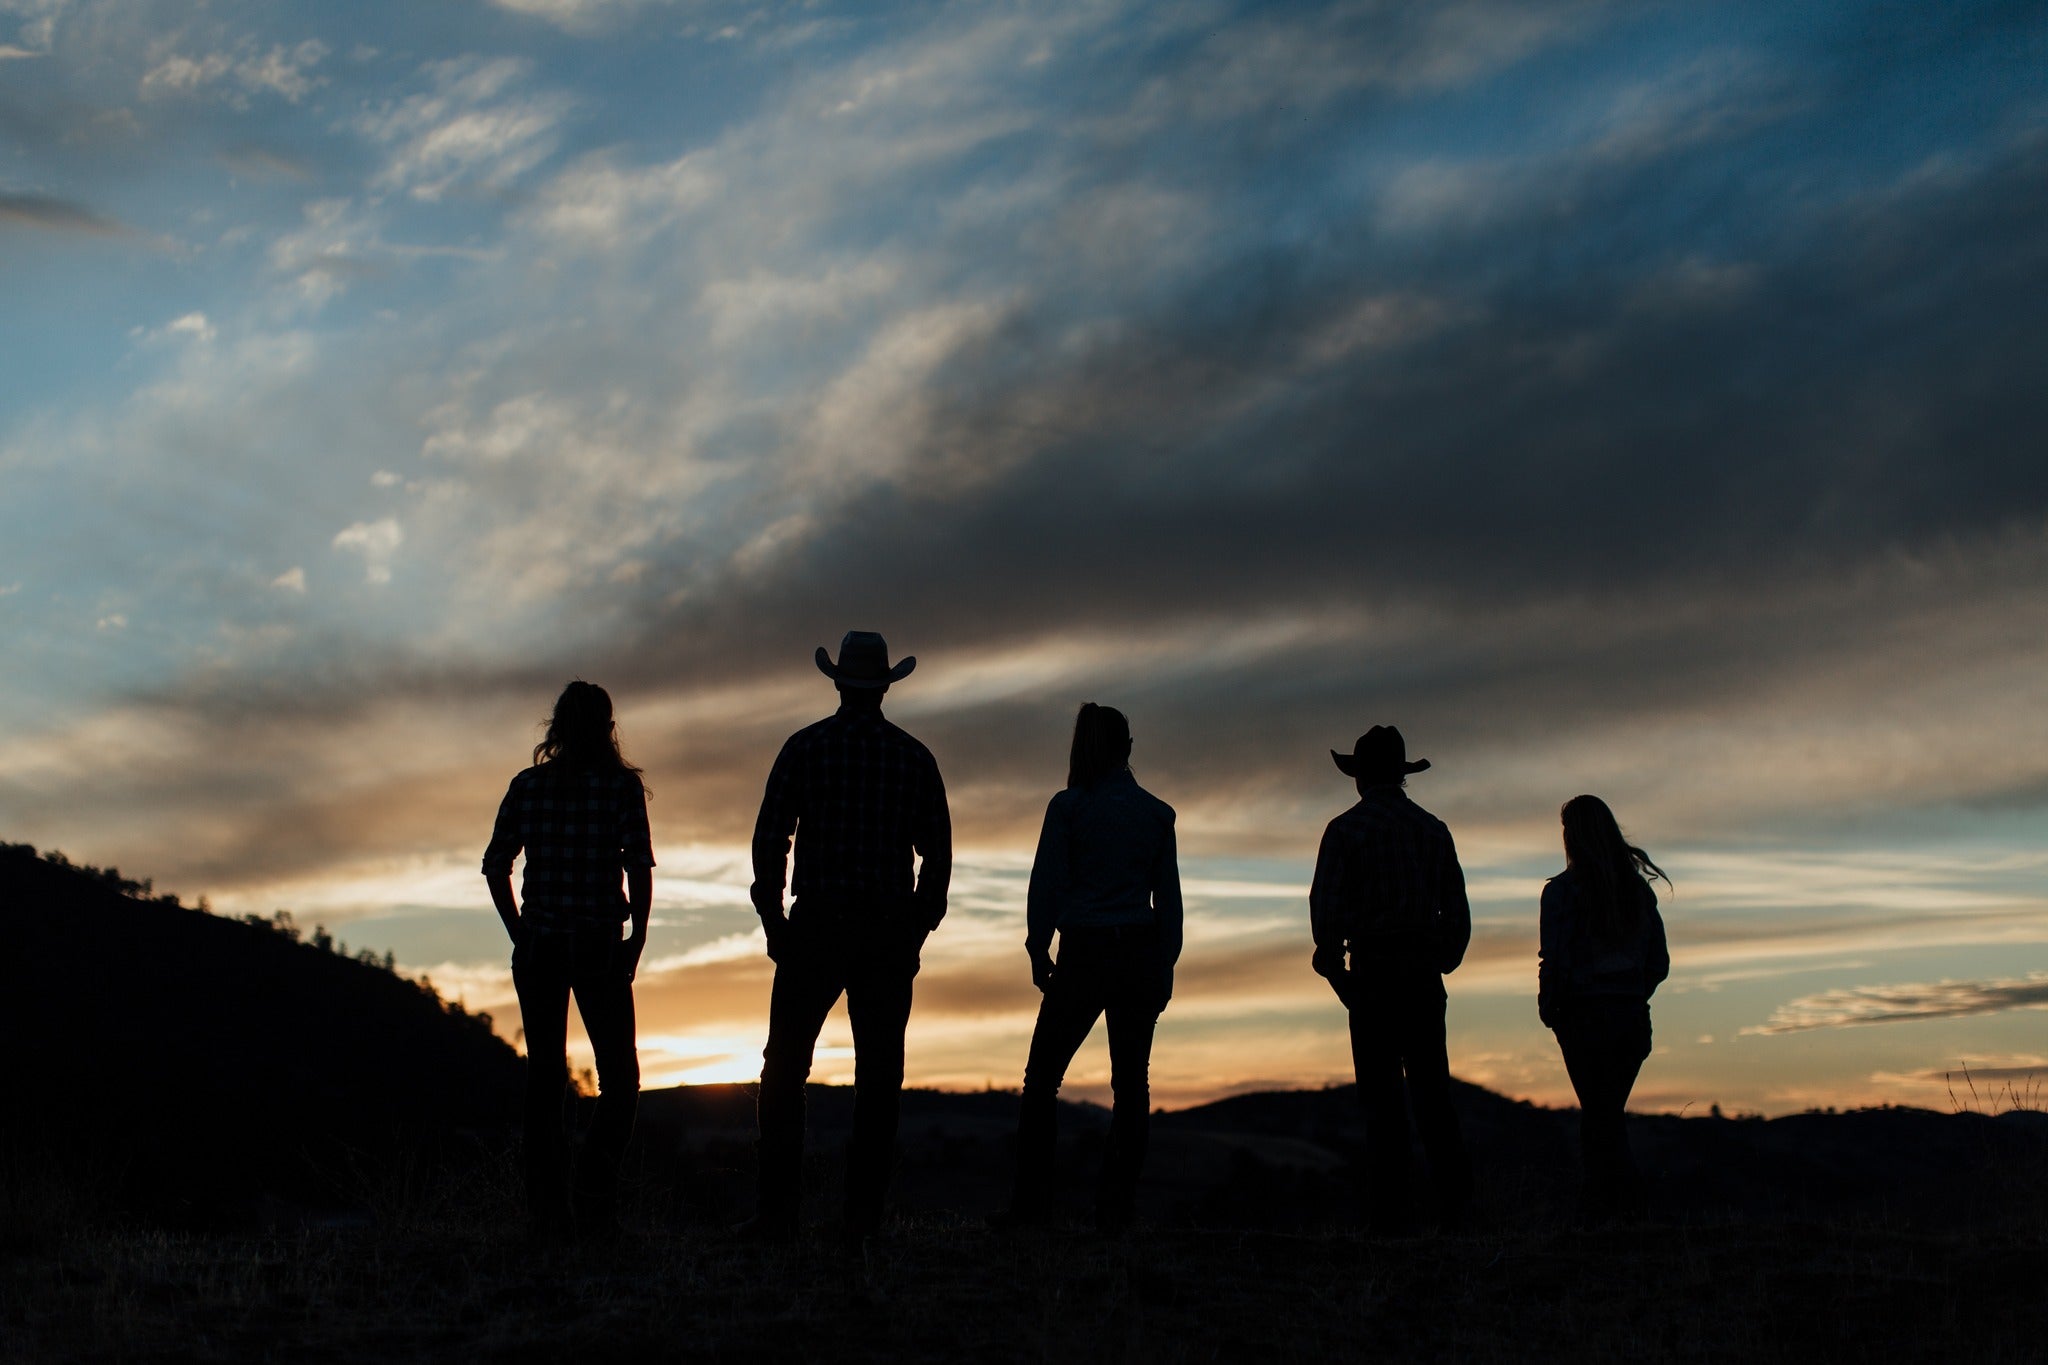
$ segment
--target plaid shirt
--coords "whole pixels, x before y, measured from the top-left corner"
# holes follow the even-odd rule
[[[1323,837],[1310,893],[1312,929],[1317,947],[1349,946],[1354,968],[1364,963],[1426,963],[1442,974],[1455,970],[1463,958],[1471,933],[1469,905],[1451,834],[1442,822],[1408,799],[1398,785],[1369,786],[1356,805],[1329,822]]]
[[[637,774],[614,768],[562,768],[544,764],[523,770],[512,781],[501,804],[481,869],[486,876],[511,874],[515,857],[523,849],[526,855],[521,902],[522,913],[543,924],[584,919],[623,921],[629,913],[621,882],[625,867],[654,867],[644,790]]]
[[[755,906],[779,906],[791,837],[796,836],[793,894],[828,902],[908,905],[915,895],[923,922],[933,924],[943,915],[951,864],[950,820],[944,787],[935,761],[924,745],[874,711],[843,709],[787,739],[770,772],[753,839]],[[913,854],[923,857],[922,873],[913,892]]]

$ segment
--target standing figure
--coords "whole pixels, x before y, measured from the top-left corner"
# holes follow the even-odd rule
[[[1026,1064],[1018,1132],[1017,1174],[1011,1209],[997,1223],[1011,1225],[1044,1221],[1050,1214],[1056,1131],[1056,1098],[1068,1065],[1098,1018],[1107,1015],[1114,1110],[1096,1198],[1096,1226],[1110,1232],[1127,1227],[1133,1218],[1137,1177],[1146,1151],[1149,1121],[1149,1059],[1157,1020],[1171,996],[1173,971],[1182,946],[1182,905],[1176,858],[1173,809],[1138,786],[1128,766],[1132,743],[1127,719],[1116,710],[1091,703],[1082,705],[1074,729],[1067,785],[1049,803],[1029,882],[1027,946],[1034,983],[1043,993]],[[1060,936],[1057,960],[1051,952],[1055,931]]]
[[[529,1210],[536,1236],[553,1239],[575,1229],[589,1237],[615,1234],[617,1171],[636,1116],[639,1082],[632,983],[647,940],[654,862],[640,771],[622,757],[608,692],[578,679],[561,692],[532,765],[515,776],[501,804],[481,869],[514,948],[512,966],[527,1051],[524,1144]],[[565,1123],[567,1008],[573,994],[593,1050],[601,1093],[576,1166],[572,1221],[569,1151]],[[515,902],[511,881],[514,859],[523,849],[526,856],[521,897]]]
[[[1411,1226],[1408,1179],[1410,1138],[1406,1107],[1411,1107],[1430,1166],[1439,1223],[1448,1229],[1464,1225],[1472,1196],[1470,1166],[1450,1096],[1445,1024],[1447,995],[1442,978],[1460,965],[1471,935],[1469,904],[1452,837],[1443,823],[1407,798],[1405,776],[1430,768],[1428,760],[1407,761],[1403,737],[1393,726],[1376,726],[1358,739],[1350,756],[1332,750],[1337,767],[1355,780],[1359,802],[1330,822],[1323,836],[1310,894],[1315,971],[1329,980],[1347,1009],[1359,1098],[1364,1109],[1368,1223],[1379,1232],[1403,1232]]]
[[[1581,1141],[1584,1176],[1582,1210],[1593,1220],[1639,1212],[1642,1201],[1641,1180],[1630,1151],[1625,1126],[1625,1104],[1652,1042],[1648,1000],[1670,971],[1665,930],[1649,878],[1669,879],[1644,851],[1628,843],[1608,805],[1598,797],[1580,794],[1560,808],[1567,868],[1546,882],[1541,896],[1538,1005],[1541,1021],[1555,1032],[1581,1111]]]
[[[844,993],[856,1051],[855,1106],[845,1185],[845,1237],[853,1245],[879,1228],[894,1158],[906,1031],[922,943],[944,916],[951,868],[950,820],[940,772],[927,747],[882,717],[881,702],[889,686],[913,671],[914,656],[892,666],[881,635],[857,630],[844,636],[836,664],[820,646],[815,661],[841,695],[837,713],[790,736],[772,766],[754,833],[752,896],[775,968],[758,1103],[758,1212],[739,1231],[751,1240],[786,1241],[798,1229],[805,1122],[804,1091],[820,1030],[835,1001]],[[793,905],[785,916],[782,895],[794,835]]]

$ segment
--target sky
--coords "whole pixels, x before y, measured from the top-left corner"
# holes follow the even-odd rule
[[[1449,985],[1453,1071],[1516,1096],[1567,1103],[1569,1083],[1534,1008],[1536,897],[1561,863],[1557,807],[1594,791],[1674,879],[1662,901],[1675,957],[1635,1108],[1770,1113],[1872,1103],[1998,1106],[2048,1079],[2048,383],[2048,14],[2028,3],[934,3],[546,0],[308,3],[0,0],[0,838],[57,848],[235,914],[287,909],[518,1028],[504,940],[476,870],[498,800],[565,680],[604,683],[652,791],[657,909],[637,998],[647,1085],[756,1076],[771,972],[745,894],[747,833],[776,747],[835,703],[810,655],[860,627],[920,661],[886,709],[933,749],[950,789],[959,857],[951,914],[927,947],[908,1047],[913,1084],[1016,1086],[1036,1002],[1022,945],[1024,876],[1080,701],[1127,711],[1139,781],[1177,808],[1189,945],[1153,1057],[1156,1104],[1348,1078],[1343,1012],[1310,970],[1305,894],[1321,829],[1353,796],[1326,753],[1387,722],[1434,765],[1409,791],[1453,829],[1476,909],[1474,948]],[[850,1033],[834,1014],[815,1075],[851,1078]],[[1070,1094],[1107,1093],[1101,1037],[1076,1059]]]

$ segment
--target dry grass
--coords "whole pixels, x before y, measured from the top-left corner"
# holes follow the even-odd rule
[[[1351,1236],[1157,1230],[1111,1240],[1072,1230],[1002,1238],[955,1217],[920,1216],[858,1258],[818,1241],[776,1250],[731,1246],[714,1228],[686,1225],[643,1229],[618,1246],[534,1251],[521,1241],[508,1199],[472,1199],[365,1227],[235,1236],[73,1228],[35,1248],[17,1248],[0,1283],[0,1354],[10,1361],[505,1361],[671,1357],[748,1360],[1322,1361],[1364,1357],[1497,1361],[1563,1357],[1624,1360],[2037,1360],[2048,1313],[2040,1291],[2048,1260],[2039,1231],[1926,1233],[1872,1226],[1725,1223],[1387,1240]]]

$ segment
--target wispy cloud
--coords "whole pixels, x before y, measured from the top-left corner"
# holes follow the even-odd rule
[[[98,236],[120,236],[131,232],[128,227],[81,204],[60,198],[35,194],[0,192],[0,227],[14,225]]]
[[[1890,1022],[1993,1014],[2008,1010],[2048,1007],[2048,972],[2036,972],[2023,978],[1983,981],[1949,981],[1867,986],[1828,991],[1790,1001],[1776,1008],[1766,1023],[1745,1028],[1743,1033],[1765,1035]]]
[[[391,148],[388,161],[374,183],[380,188],[401,189],[419,200],[437,200],[459,187],[500,192],[545,160],[554,149],[558,126],[572,103],[566,95],[550,92],[523,94],[520,89],[532,72],[532,63],[519,58],[467,56],[428,64],[423,73],[430,90],[367,111],[356,120],[356,127],[373,141]]]

